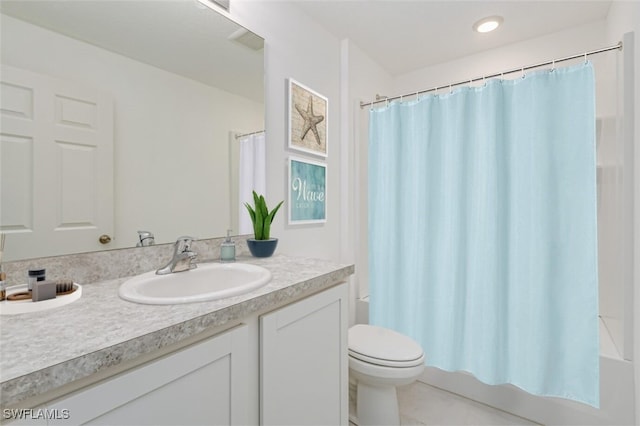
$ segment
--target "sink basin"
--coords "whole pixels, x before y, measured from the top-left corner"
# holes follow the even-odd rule
[[[215,300],[247,293],[267,284],[271,279],[271,273],[266,269],[257,265],[238,263],[212,263],[208,264],[199,264],[196,269],[163,275],[158,275],[153,271],[136,276],[124,282],[119,289],[119,296],[123,299],[137,303],[150,304],[177,304]]]

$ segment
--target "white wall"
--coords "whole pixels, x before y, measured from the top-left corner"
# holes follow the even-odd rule
[[[155,232],[156,241],[170,242],[180,235],[193,235],[200,238],[223,235],[230,223],[228,203],[229,197],[228,135],[230,130],[249,131],[262,129],[264,125],[263,105],[247,99],[156,68],[4,15],[2,19],[2,62],[7,64],[104,90],[112,94],[115,106],[114,152],[115,170],[115,234],[110,248],[136,245],[138,229]]]
[[[637,309],[640,309],[640,147],[638,147],[638,136],[640,129],[640,72],[640,7],[637,2],[627,1],[613,1],[607,20],[607,39],[612,40],[618,39],[626,32],[634,32],[635,85],[634,90],[634,115],[633,119],[634,129],[634,160],[635,168],[634,191],[634,253],[633,290],[634,294],[632,306],[634,310],[634,331],[633,335],[634,347],[633,353],[635,374],[635,404],[636,424],[640,424],[640,313]]]
[[[283,2],[261,1],[232,1],[230,17],[265,39],[265,92],[267,157],[267,202],[273,204],[286,199],[284,206],[273,222],[271,235],[279,239],[278,253],[341,260],[340,244],[341,224],[344,219],[341,215],[341,177],[342,142],[340,138],[341,115],[340,102],[340,41],[305,15],[294,5]],[[287,112],[288,104],[286,87],[288,78],[292,78],[328,98],[329,111],[328,117],[327,200],[327,223],[318,225],[290,226],[287,222],[287,159],[289,155],[302,155],[287,148]],[[321,159],[302,154],[305,158]]]
[[[287,178],[286,161],[289,154],[296,154],[287,149],[287,112],[286,83],[289,76],[329,98],[329,135],[327,224],[314,226],[290,226],[286,224],[286,212],[279,213],[273,225],[272,234],[280,239],[278,251],[282,253],[331,259],[347,263],[360,262],[360,256],[366,257],[366,251],[356,249],[356,243],[363,244],[355,235],[366,235],[366,221],[360,220],[367,210],[360,210],[361,203],[355,201],[367,191],[366,182],[355,178],[366,171],[366,152],[361,153],[356,141],[367,141],[361,135],[363,123],[357,121],[362,115],[357,103],[377,90],[390,87],[390,78],[381,67],[364,55],[358,47],[347,41],[342,42],[311,20],[294,5],[282,2],[236,1],[232,3],[230,17],[265,38],[266,112],[268,179],[268,199],[276,202],[287,197],[286,182]],[[357,294],[357,284],[352,279],[350,321],[355,322],[354,300]],[[366,266],[357,265],[356,278],[366,273]],[[283,207],[288,209],[288,200]]]
[[[349,202],[350,232],[343,234],[343,238],[352,251],[352,261],[356,262],[352,300],[368,295],[368,224],[367,220],[368,186],[368,108],[361,109],[360,102],[370,100],[377,93],[389,93],[393,81],[391,76],[378,64],[372,60],[355,44],[348,40],[343,40],[343,80],[347,83],[348,93],[343,94],[345,105],[344,141],[350,148],[350,158],[342,168],[349,171],[349,182],[343,184],[350,194],[346,197]],[[354,302],[351,306],[352,323],[367,322],[368,312],[358,312]]]
[[[420,89],[426,89],[495,73],[570,55],[601,47],[605,41],[606,22],[600,21],[559,32],[471,55],[452,61],[417,70],[397,77],[394,83],[394,94],[410,93]],[[518,74],[504,76],[506,78],[518,78]]]

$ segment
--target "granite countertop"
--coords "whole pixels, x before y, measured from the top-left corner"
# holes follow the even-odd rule
[[[126,278],[115,279],[84,285],[82,299],[65,306],[37,313],[3,316],[0,320],[0,406],[5,407],[14,405],[23,400],[46,392],[175,343],[202,332],[211,327],[218,327],[299,299],[327,288],[353,274],[354,266],[319,260],[278,255],[265,259],[242,257],[237,261],[259,265],[271,270],[272,279],[266,286],[246,294],[215,301],[173,305],[144,305],[121,300],[117,294],[119,286]]]

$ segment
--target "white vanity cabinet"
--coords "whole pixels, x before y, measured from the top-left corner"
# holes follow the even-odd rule
[[[347,348],[348,316],[348,288],[345,282],[329,289],[260,317],[260,422],[264,425],[348,425],[348,353]]]
[[[199,340],[194,336],[191,344],[170,352],[165,348],[162,356],[147,355],[149,362],[140,360],[138,365],[79,389],[39,407],[49,414],[58,415],[43,422],[28,421],[27,424],[72,425],[84,424],[99,425],[337,425],[348,425],[348,361],[347,344],[348,322],[348,284],[344,282],[264,314],[257,312],[242,319],[242,323],[226,331]]]
[[[215,336],[81,390],[48,406],[50,412],[68,411],[69,419],[49,420],[49,424],[146,425],[247,425],[246,403],[247,399],[248,330],[245,324]]]

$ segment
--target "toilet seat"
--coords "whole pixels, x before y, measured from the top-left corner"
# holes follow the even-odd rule
[[[424,355],[422,355],[418,358],[408,361],[398,361],[382,359],[377,358],[364,355],[354,351],[349,350],[349,355],[351,357],[370,364],[386,367],[403,368],[413,367],[420,365],[424,363]]]
[[[349,356],[364,362],[385,367],[406,368],[418,366],[424,364],[424,353],[420,345],[410,338],[394,331],[384,328],[370,325],[358,324],[349,329],[348,343],[349,349]]]

